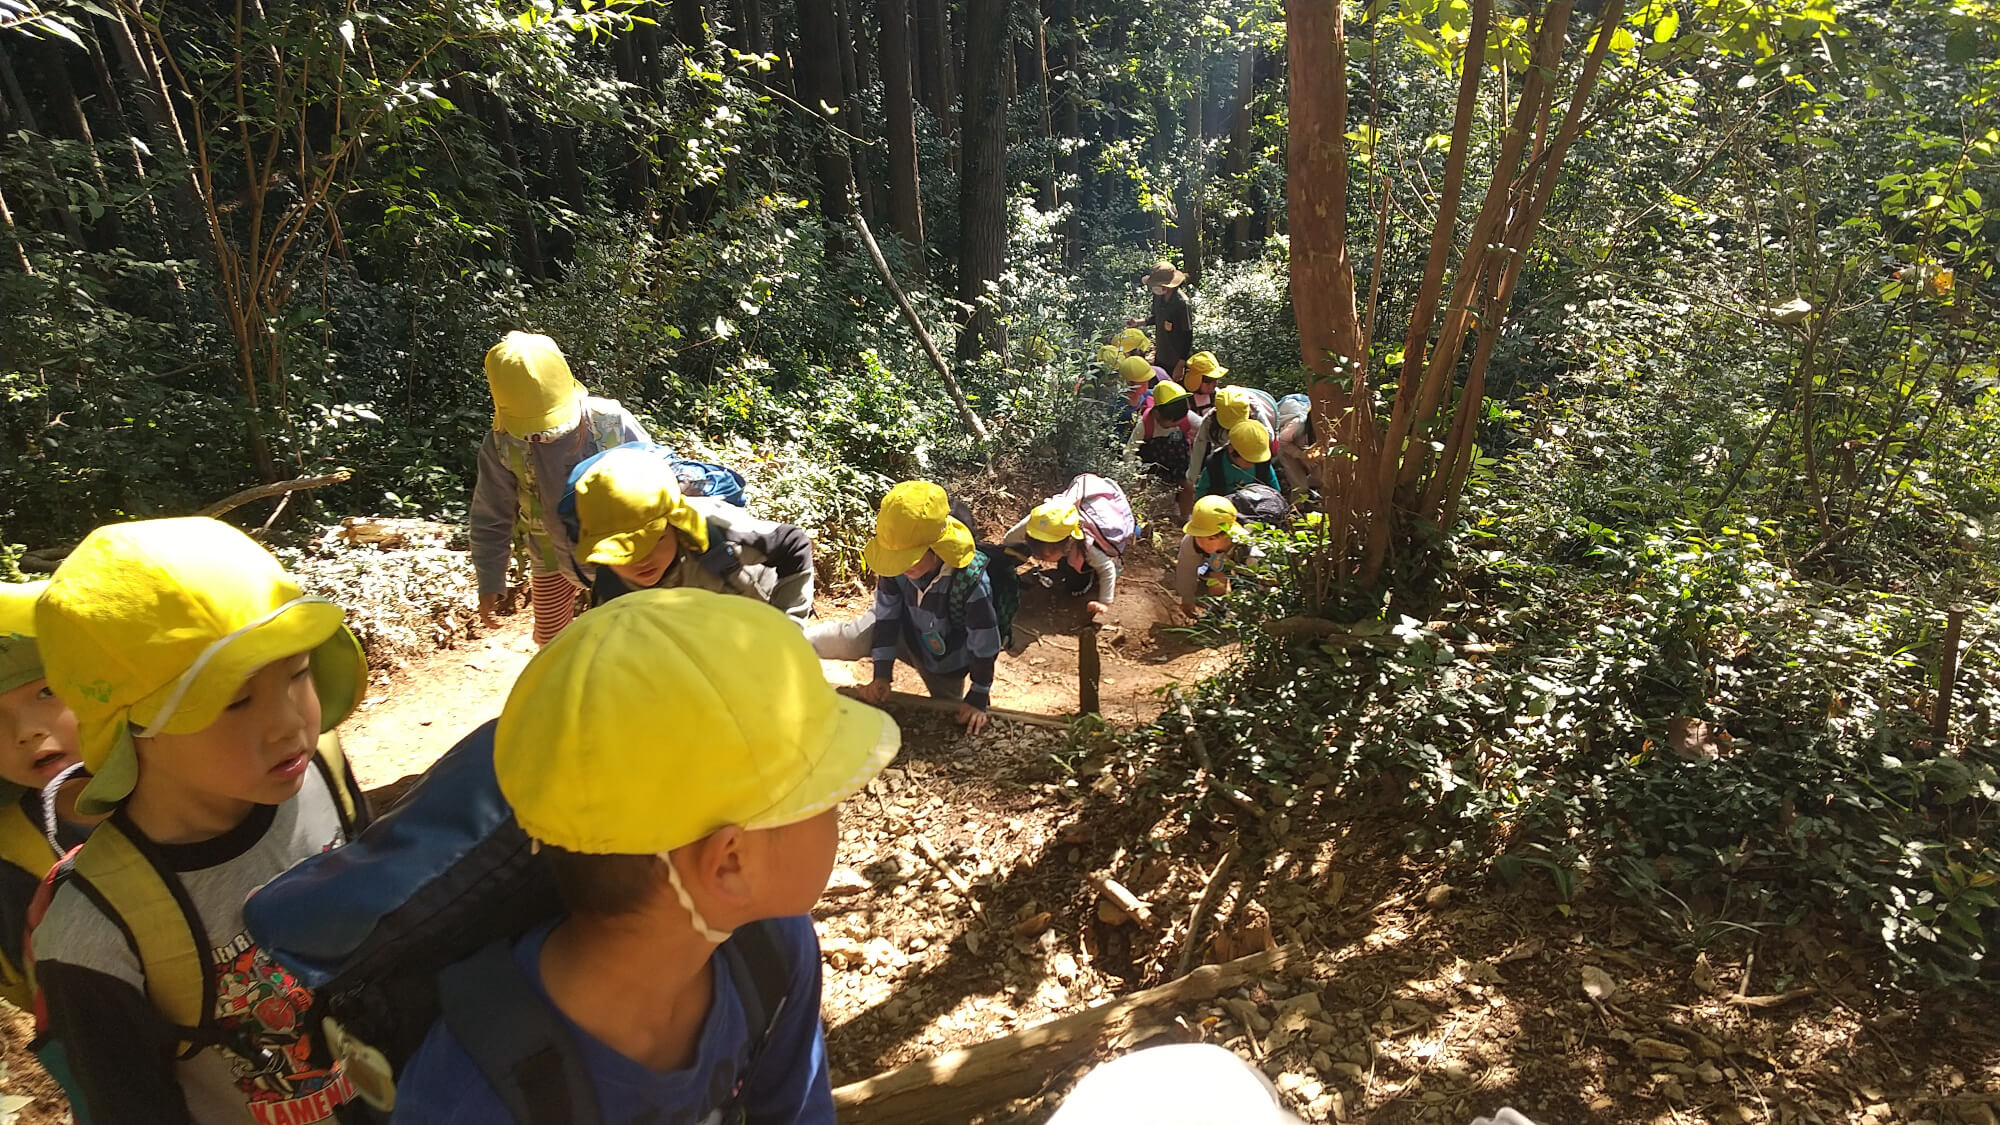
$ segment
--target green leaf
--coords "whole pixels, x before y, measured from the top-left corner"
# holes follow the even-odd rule
[[[1653,30],[1653,37],[1656,43],[1668,43],[1677,35],[1680,17],[1677,11],[1670,11],[1655,24]]]
[[[1947,61],[1955,65],[1962,65],[1976,57],[1979,52],[1979,36],[1972,27],[1960,27],[1951,32],[1946,39],[1945,54]]]

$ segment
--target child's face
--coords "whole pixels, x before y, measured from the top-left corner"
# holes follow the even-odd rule
[[[1129,384],[1126,391],[1126,398],[1130,404],[1136,406],[1144,401],[1147,388],[1143,382],[1136,384]]]
[[[168,805],[177,798],[206,803],[223,800],[273,805],[285,802],[300,791],[319,736],[322,714],[306,653],[262,667],[248,679],[215,722],[203,730],[185,734],[163,734],[137,741],[142,785],[154,787]]]
[[[1232,463],[1240,469],[1248,470],[1252,468],[1253,464],[1239,453],[1232,448],[1229,453],[1229,457]]]
[[[678,554],[678,536],[672,528],[667,528],[661,535],[654,549],[644,558],[632,564],[613,566],[613,571],[630,586],[641,589],[651,588],[674,562]]]
[[[836,859],[839,840],[839,810],[837,806],[808,820],[769,830],[766,855],[772,862],[768,864],[765,884],[769,889],[767,908],[784,915],[808,914],[824,892]]]
[[[917,563],[904,572],[904,577],[914,580],[919,580],[928,576],[938,569],[941,564],[941,559],[933,551],[927,551]]]
[[[46,679],[37,679],[0,695],[0,779],[37,790],[78,760],[77,719],[49,688]]]
[[[1036,559],[1046,564],[1053,564],[1063,559],[1066,554],[1067,544],[1062,542],[1052,543],[1039,540],[1035,540],[1032,547],[1032,552]]]
[[[1225,532],[1217,535],[1196,537],[1195,541],[1198,548],[1205,553],[1213,554],[1221,552],[1229,548],[1232,541],[1230,535]]]

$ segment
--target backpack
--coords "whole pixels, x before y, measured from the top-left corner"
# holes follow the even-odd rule
[[[1117,482],[1085,472],[1076,477],[1067,489],[1056,497],[1075,506],[1082,518],[1084,530],[1108,556],[1120,557],[1138,536],[1138,524],[1127,496]]]
[[[738,471],[720,464],[679,457],[666,447],[647,441],[634,441],[612,447],[582,461],[570,472],[559,508],[559,515],[574,536],[576,521],[574,496],[576,483],[606,453],[616,450],[642,450],[662,458],[671,468],[685,497],[707,496],[740,507],[748,507],[745,478]]]
[[[133,830],[121,811],[96,826],[87,842],[72,850],[48,874],[29,909],[30,926],[24,952],[29,978],[33,979],[32,937],[60,885],[73,885],[122,930],[143,970],[146,996],[178,1036],[177,1058],[186,1059],[209,1047],[228,1043],[215,1017],[216,969],[208,954],[212,944],[175,878],[171,879],[155,845]],[[356,801],[348,781],[348,766],[336,732],[321,734],[313,760],[332,796],[344,837],[352,840],[369,820],[366,805]],[[34,997],[36,1042],[47,1042],[48,1026],[45,997],[38,990]],[[247,1043],[231,1047],[254,1059],[261,1049]]]
[[[593,1088],[562,1021],[513,961],[513,940],[562,912],[551,872],[500,792],[493,762],[494,720],[466,735],[391,809],[348,845],[307,859],[252,894],[245,906],[246,926],[269,955],[312,991],[325,1064],[339,1059],[363,1102],[386,1114],[395,1104],[395,1081],[440,1017],[520,1122],[591,1125],[598,1120]],[[767,924],[742,927],[723,948],[761,1050],[789,992],[789,971]]]
[[[1254,522],[1270,522],[1282,518],[1290,509],[1289,503],[1280,491],[1262,483],[1253,483],[1242,486],[1228,495],[1241,518]]]
[[[0,806],[0,861],[21,869],[44,883],[62,855],[40,825],[36,825],[17,799]],[[0,955],[0,996],[23,1010],[32,1004],[32,991],[26,967],[11,963],[4,955]]]

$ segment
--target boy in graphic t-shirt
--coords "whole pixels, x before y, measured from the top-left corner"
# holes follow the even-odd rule
[[[326,766],[320,740],[350,712],[366,677],[364,658],[337,605],[304,594],[275,558],[240,532],[215,520],[187,517],[97,528],[63,564],[36,605],[35,619],[48,682],[76,715],[82,759],[94,775],[77,801],[82,814],[108,813],[61,882],[33,941],[52,1034],[65,1046],[85,1112],[94,1125],[228,1125],[329,1122],[353,1089],[339,1070],[314,1066],[306,1016],[312,996],[246,936],[241,907],[248,893],[307,856],[340,844],[366,811],[346,772]],[[119,889],[136,862],[181,905],[166,921]],[[141,960],[137,945],[191,947],[190,962]],[[140,857],[121,871],[103,861],[114,855]]]

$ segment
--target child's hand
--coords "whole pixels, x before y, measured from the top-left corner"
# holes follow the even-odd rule
[[[1125,322],[1125,327],[1130,328],[1140,327],[1145,322],[1138,318],[1128,318]]]
[[[1108,613],[1108,607],[1104,602],[1093,600],[1087,603],[1087,610],[1094,618],[1098,618]]]
[[[1199,608],[1193,603],[1184,602],[1179,606],[1180,612],[1185,619],[1191,620],[1195,618],[1199,615]]]
[[[892,679],[883,678],[874,680],[866,684],[858,685],[854,690],[856,697],[869,704],[879,706],[887,701],[891,693],[893,683]]]
[[[986,727],[990,719],[986,711],[970,703],[961,703],[956,716],[957,720],[964,728],[967,735],[977,735]]]

